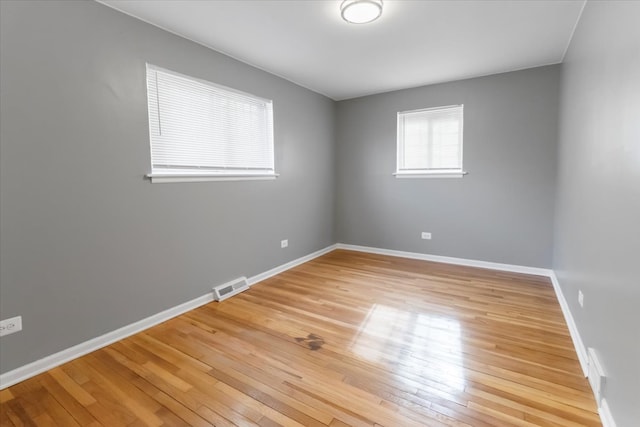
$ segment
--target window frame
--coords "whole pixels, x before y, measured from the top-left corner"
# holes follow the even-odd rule
[[[396,151],[396,171],[392,174],[397,178],[460,178],[467,174],[463,167],[464,153],[464,104],[457,104],[445,106],[433,107],[401,111],[397,113],[397,128]],[[452,169],[437,169],[433,168],[417,169],[401,169],[401,156],[404,152],[405,141],[404,138],[404,126],[403,119],[407,114],[435,111],[449,110],[450,109],[459,109],[461,123],[458,137],[460,150],[460,167]]]
[[[153,183],[193,182],[216,181],[266,180],[275,180],[279,176],[275,168],[275,146],[273,100],[268,99],[192,76],[187,75],[147,63],[145,70],[145,80],[149,133],[149,156],[151,172],[145,175]],[[214,88],[220,91],[241,95],[264,103],[267,107],[269,114],[268,139],[271,145],[271,162],[273,166],[272,173],[245,173],[241,169],[236,172],[224,172],[224,168],[218,171],[212,170],[202,170],[186,171],[187,168],[163,171],[154,170],[153,145],[153,139],[152,130],[154,126],[151,116],[149,92],[150,86],[147,75],[151,71],[164,73]]]

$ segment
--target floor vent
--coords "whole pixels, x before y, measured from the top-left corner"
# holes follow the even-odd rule
[[[605,383],[605,376],[604,371],[595,351],[593,348],[588,348],[588,379],[594,393],[598,407],[602,406],[601,405],[602,394]]]
[[[240,277],[224,284],[213,287],[214,299],[217,301],[222,301],[243,291],[249,289],[249,286],[246,277]]]

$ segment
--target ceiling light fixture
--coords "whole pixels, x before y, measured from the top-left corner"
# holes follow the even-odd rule
[[[372,22],[379,18],[382,13],[383,4],[382,0],[344,0],[341,4],[340,9],[342,18],[349,23],[358,24],[362,24]]]

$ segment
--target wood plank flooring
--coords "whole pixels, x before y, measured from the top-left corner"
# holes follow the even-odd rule
[[[5,426],[320,426],[601,426],[594,400],[583,374],[551,285],[546,278],[338,250],[267,280],[222,303],[211,303],[0,392],[0,425]]]

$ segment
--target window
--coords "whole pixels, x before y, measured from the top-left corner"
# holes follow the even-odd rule
[[[273,122],[272,101],[169,71],[147,64],[147,81],[152,173],[148,176],[155,182],[251,179],[263,179],[276,177],[274,169]]]
[[[402,112],[398,112],[397,135],[397,166],[396,177],[462,177],[465,173],[462,168],[463,142],[463,106],[459,105]]]

